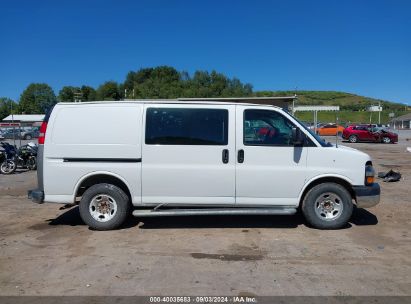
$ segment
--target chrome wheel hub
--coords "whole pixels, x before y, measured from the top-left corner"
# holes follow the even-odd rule
[[[334,193],[327,192],[322,194],[316,199],[315,208],[315,212],[317,216],[323,220],[329,221],[338,218],[341,214],[343,209],[343,205],[342,201],[340,197]]]
[[[13,171],[15,167],[15,163],[11,161],[5,160],[7,161],[5,161],[1,164],[1,168],[4,173],[9,173]]]
[[[113,197],[110,196],[106,194],[97,194],[91,201],[89,207],[89,211],[92,217],[96,220],[100,222],[106,222],[112,219],[115,215],[117,211],[117,204]]]

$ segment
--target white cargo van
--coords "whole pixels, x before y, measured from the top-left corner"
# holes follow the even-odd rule
[[[120,227],[130,212],[136,217],[161,216],[181,216],[229,214],[293,214],[300,208],[309,224],[317,228],[330,229],[343,227],[350,220],[354,203],[359,207],[372,207],[380,202],[380,186],[374,182],[374,171],[370,157],[365,153],[343,146],[336,147],[312,133],[295,118],[278,107],[261,105],[217,102],[146,101],[59,103],[46,118],[40,130],[38,162],[38,189],[29,191],[29,198],[36,202],[73,203],[79,200],[80,216],[93,229],[106,230]]]

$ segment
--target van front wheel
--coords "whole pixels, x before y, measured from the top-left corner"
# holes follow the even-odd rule
[[[349,192],[341,185],[334,183],[324,183],[316,186],[309,190],[304,199],[302,206],[302,211],[305,218],[310,225],[319,229],[336,229],[344,227],[348,222],[351,217],[353,210],[352,198]]]
[[[110,230],[115,229],[121,226],[127,218],[130,210],[129,199],[122,189],[111,184],[101,183],[92,186],[85,191],[80,202],[79,207],[80,215],[83,221],[91,228],[97,230]]]

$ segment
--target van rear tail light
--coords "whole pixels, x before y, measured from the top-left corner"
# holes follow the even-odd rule
[[[45,138],[47,127],[47,122],[43,122],[41,126],[39,131],[38,144],[44,144],[45,142]]]

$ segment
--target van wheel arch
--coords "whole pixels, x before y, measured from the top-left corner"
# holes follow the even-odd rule
[[[81,182],[77,188],[76,192],[75,197],[81,197],[88,188],[97,184],[102,184],[102,183],[115,185],[116,186],[123,190],[126,195],[128,196],[130,204],[132,201],[131,193],[127,185],[119,178],[115,176],[108,174],[98,173],[100,174],[95,174],[87,177],[82,181]]]
[[[343,179],[336,177],[324,177],[315,180],[310,183],[304,190],[300,198],[299,205],[299,209],[301,209],[302,204],[308,192],[314,187],[320,184],[327,183],[335,183],[340,185],[344,187],[350,194],[352,199],[356,199],[354,190],[353,189],[350,183]]]

